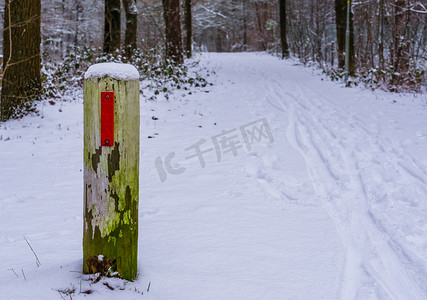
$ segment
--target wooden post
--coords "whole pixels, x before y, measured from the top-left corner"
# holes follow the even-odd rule
[[[83,242],[83,273],[99,273],[103,275],[116,275],[124,279],[133,280],[137,274],[138,218],[139,179],[139,154],[140,136],[139,75],[135,67],[127,64],[105,63],[91,66],[85,74],[84,91],[84,215]],[[105,99],[106,91],[115,93],[107,93],[111,104],[109,118],[109,122],[105,122],[105,112],[103,104],[101,106],[101,94]],[[101,131],[111,130],[111,141],[101,141]]]

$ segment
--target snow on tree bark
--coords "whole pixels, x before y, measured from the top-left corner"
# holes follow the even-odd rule
[[[404,13],[406,1],[402,0],[394,0],[394,20],[393,37],[394,45],[392,55],[394,70],[399,73],[403,73],[406,71],[409,60],[407,56],[407,45],[408,41],[406,39],[405,33],[407,25],[407,22],[405,22],[405,17]],[[394,78],[394,84],[400,84],[401,78],[399,75]]]
[[[165,24],[166,48],[166,58],[171,59],[177,63],[182,63],[183,61],[182,39],[181,34],[180,11],[180,4],[179,0],[162,0],[163,4]]]
[[[136,4],[136,0],[123,0],[123,4],[125,9],[126,20],[125,41],[124,39],[125,47],[127,47],[128,51],[127,55],[131,55],[131,50],[132,50],[136,49],[137,35],[137,22],[138,12]]]
[[[191,58],[192,54],[192,0],[185,0],[184,7],[185,21],[184,19],[185,31],[185,49],[187,57],[187,58]]]

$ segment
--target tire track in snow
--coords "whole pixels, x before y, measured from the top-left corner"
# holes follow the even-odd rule
[[[314,141],[312,135],[307,128],[310,127],[303,124],[307,122],[293,104],[288,112],[289,123],[287,129],[287,137],[292,146],[302,154],[306,161],[309,174],[315,184],[316,193],[323,199],[331,198],[331,192],[321,181],[332,178],[332,180],[340,179],[327,167],[330,165],[328,161],[320,150],[318,145]],[[343,273],[343,287],[341,293],[341,299],[355,299],[361,275],[361,269],[357,267],[360,265],[362,260],[356,249],[349,244],[346,232],[341,226],[343,222],[336,214],[340,210],[327,207],[326,209],[333,220],[340,236],[346,249],[345,261]],[[292,94],[282,91],[289,98],[295,100]],[[284,103],[281,97],[276,92],[276,97]],[[329,175],[320,177],[318,173],[323,174],[327,173]],[[270,87],[269,90],[275,90],[278,88]],[[300,135],[302,130],[304,134]],[[310,136],[309,140],[306,136]]]
[[[365,195],[365,200],[368,204],[369,226],[382,233],[382,241],[379,237],[375,241],[388,244],[388,248],[382,247],[384,253],[388,251],[388,256],[394,256],[401,264],[395,267],[395,272],[400,272],[402,267],[409,276],[412,286],[418,286],[415,298],[427,299],[427,286],[424,281],[427,276],[426,264],[425,247],[418,247],[418,253],[414,253],[414,247],[407,247],[405,236],[409,234],[405,228],[409,226],[411,231],[423,236],[427,233],[427,221],[424,217],[427,213],[427,208],[418,203],[422,199],[427,199],[427,186],[423,175],[427,174],[426,169],[417,159],[410,154],[392,146],[391,141],[379,135],[378,130],[374,132],[356,115],[352,115],[344,108],[321,96],[310,87],[303,85],[299,89],[302,99],[310,102],[313,106],[328,105],[334,108],[334,120],[348,120],[353,130],[344,134],[356,132],[356,137],[364,137],[360,147],[357,143],[342,145],[345,153],[349,153],[348,149],[355,148],[351,153],[351,157],[347,157],[346,162],[353,160],[357,163],[355,169],[361,186]],[[392,208],[396,206],[394,216],[387,216],[392,213],[393,209],[382,212],[382,207],[377,207],[375,202],[383,195],[387,196],[387,192],[391,194],[388,200]],[[321,115],[317,114],[317,122],[321,124],[326,131],[331,131],[337,128],[323,123]],[[392,276],[388,280],[396,282],[395,287],[403,280],[398,278],[400,273]],[[410,198],[420,198],[406,200],[405,185],[411,193]],[[374,177],[370,172],[371,164],[377,173]],[[389,260],[387,271],[393,270],[392,264]],[[384,215],[392,221],[387,220],[389,224],[384,224]],[[405,294],[401,294],[397,299],[406,299]],[[389,290],[397,290],[390,283]],[[312,97],[322,101],[312,101]],[[417,191],[418,195],[413,195],[413,190]],[[307,91],[312,91],[311,95],[307,95]],[[415,221],[407,221],[408,217]],[[407,210],[404,214],[402,210]]]
[[[399,165],[400,168],[412,177],[422,182],[427,187],[427,182],[423,177],[427,177],[427,168],[425,166],[409,153],[403,153],[397,149],[391,146],[391,142],[385,139],[386,145],[378,136],[374,137],[374,133],[366,127],[363,120],[352,114],[343,107],[339,107],[331,101],[328,101],[328,105],[334,107],[334,114],[339,116],[342,119],[347,118],[351,127],[354,129],[363,131],[370,140],[372,145],[376,145],[381,152],[391,152],[395,154],[395,163]],[[304,90],[310,90],[315,95],[322,97],[323,96],[318,95],[316,91],[308,85],[304,84],[304,89],[299,85],[298,88],[303,97],[319,110],[325,112],[322,106],[311,100],[311,97],[304,94]],[[332,134],[334,133],[324,126],[322,126]],[[339,110],[343,111],[340,114]],[[408,166],[409,163],[412,166]]]
[[[287,137],[292,145],[305,157],[311,176],[317,183],[318,193],[323,195],[325,206],[334,220],[347,251],[342,290],[341,295],[343,299],[357,299],[364,270],[378,283],[383,292],[393,299],[404,299],[408,296],[412,299],[423,299],[423,293],[410,277],[402,264],[401,259],[390,245],[394,241],[378,227],[368,207],[368,197],[365,185],[354,157],[343,144],[338,142],[336,133],[324,125],[320,116],[329,112],[324,109],[319,109],[319,104],[315,104],[303,92],[301,87],[297,85],[297,90],[304,95],[300,98],[309,101],[311,109],[307,109],[307,105],[301,105],[299,98],[285,91],[283,87],[277,82],[268,88],[269,92],[282,102],[283,111],[288,110],[289,123],[287,130]],[[359,135],[372,139],[372,134],[349,114],[345,112],[338,112],[334,106],[332,116],[336,122],[349,121],[352,128]],[[384,152],[385,146],[381,145],[372,152]],[[291,108],[287,108],[283,98],[279,95],[286,95],[287,106],[292,103]],[[378,145],[378,140],[374,138],[372,145]],[[348,124],[341,124],[343,129]],[[302,136],[299,131],[305,132]]]

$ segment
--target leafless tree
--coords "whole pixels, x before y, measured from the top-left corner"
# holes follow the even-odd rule
[[[1,79],[2,88],[1,95],[1,120],[5,121],[11,118],[19,117],[32,108],[32,101],[39,97],[41,84],[41,55],[40,51],[41,35],[41,0],[5,0],[5,6],[3,39],[4,43],[3,49],[4,61]]]

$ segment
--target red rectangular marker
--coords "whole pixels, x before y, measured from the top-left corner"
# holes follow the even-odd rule
[[[114,92],[103,91],[105,92],[101,92],[101,146],[114,146]]]

